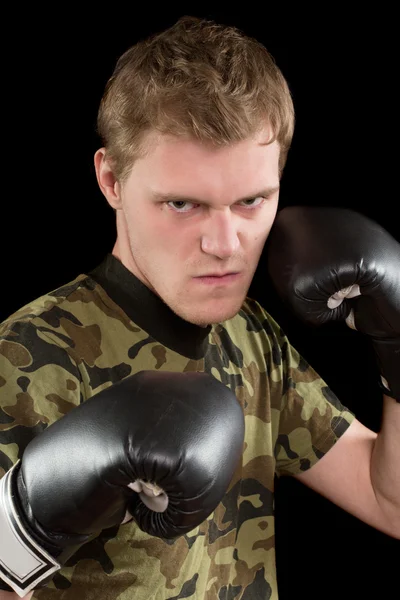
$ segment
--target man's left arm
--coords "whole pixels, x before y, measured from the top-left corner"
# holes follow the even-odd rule
[[[388,535],[400,540],[400,403],[396,403],[393,398],[384,395],[382,423],[378,434],[370,430],[355,418],[352,423],[331,449],[309,470],[293,476],[298,480],[356,517]]]
[[[295,477],[350,513],[389,535],[400,539],[400,244],[380,225],[363,215],[349,209],[337,208],[295,206],[285,208],[278,214],[270,234],[268,254],[269,273],[279,294],[299,318],[314,326],[330,321],[345,320],[348,326],[364,334],[373,345],[380,375],[379,384],[384,394],[381,426],[378,435],[355,419],[325,455],[312,467]]]

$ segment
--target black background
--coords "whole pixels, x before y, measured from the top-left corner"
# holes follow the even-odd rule
[[[190,14],[234,25],[265,44],[288,80],[296,110],[296,131],[282,182],[281,206],[297,204],[347,206],[374,218],[399,240],[397,171],[398,107],[395,16],[372,5],[369,12],[329,6],[324,10],[294,11],[288,6],[279,11],[266,4],[240,11],[200,10],[187,4],[185,10],[132,7],[116,4],[81,8],[21,8],[7,14],[2,26],[7,39],[2,55],[2,199],[1,244],[2,266],[0,320],[34,298],[60,286],[96,265],[113,246],[115,234],[114,215],[98,188],[93,167],[93,155],[99,143],[95,133],[96,114],[103,88],[120,54],[139,39],[173,24],[181,15]],[[280,480],[276,496],[278,580],[281,600],[303,597],[307,599],[394,598],[396,591],[393,558],[399,555],[398,542],[349,515],[290,478]],[[250,291],[284,328],[292,342],[363,424],[378,432],[382,406],[374,358],[367,342],[344,325],[327,325],[316,330],[299,323],[283,308],[266,277],[263,255]]]

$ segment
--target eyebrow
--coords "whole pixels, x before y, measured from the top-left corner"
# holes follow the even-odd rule
[[[171,202],[189,202],[197,204],[208,204],[208,202],[204,200],[174,193],[165,193],[154,191],[152,191],[152,196],[156,201]],[[247,201],[261,196],[266,197],[270,196],[276,192],[280,189],[280,185],[267,187],[248,196],[235,200],[234,203]]]

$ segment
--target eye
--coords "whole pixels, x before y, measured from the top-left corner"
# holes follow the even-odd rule
[[[245,203],[244,206],[246,206],[249,208],[255,208],[261,205],[267,199],[263,197],[256,197],[258,198],[254,198],[243,201]],[[261,201],[256,204],[245,204],[248,203],[248,202],[253,203],[258,200]]]
[[[171,201],[166,203],[177,213],[185,213],[190,211],[190,208],[187,207],[191,205],[196,206],[192,202],[184,201]],[[267,199],[263,197],[257,197],[243,201],[239,204],[249,210],[257,208],[263,204]],[[186,208],[188,209],[184,210]]]
[[[171,201],[166,203],[168,204],[166,205],[181,205],[179,206],[178,206],[178,210],[175,210],[175,206],[174,208],[175,212],[181,213],[188,212],[186,209],[186,211],[182,210],[179,210],[179,208],[182,208],[182,205],[188,205],[192,204],[192,205],[194,204],[186,201]]]

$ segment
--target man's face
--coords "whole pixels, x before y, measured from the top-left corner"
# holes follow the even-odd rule
[[[239,311],[252,281],[264,244],[276,215],[279,192],[279,145],[275,142],[267,146],[268,130],[260,136],[220,149],[210,148],[196,141],[168,136],[160,136],[148,155],[135,163],[129,177],[120,189],[121,206],[117,218],[118,239],[113,253],[144,283],[152,290],[180,317],[192,323],[203,326],[231,318]],[[203,277],[226,273],[236,273],[226,277]]]

